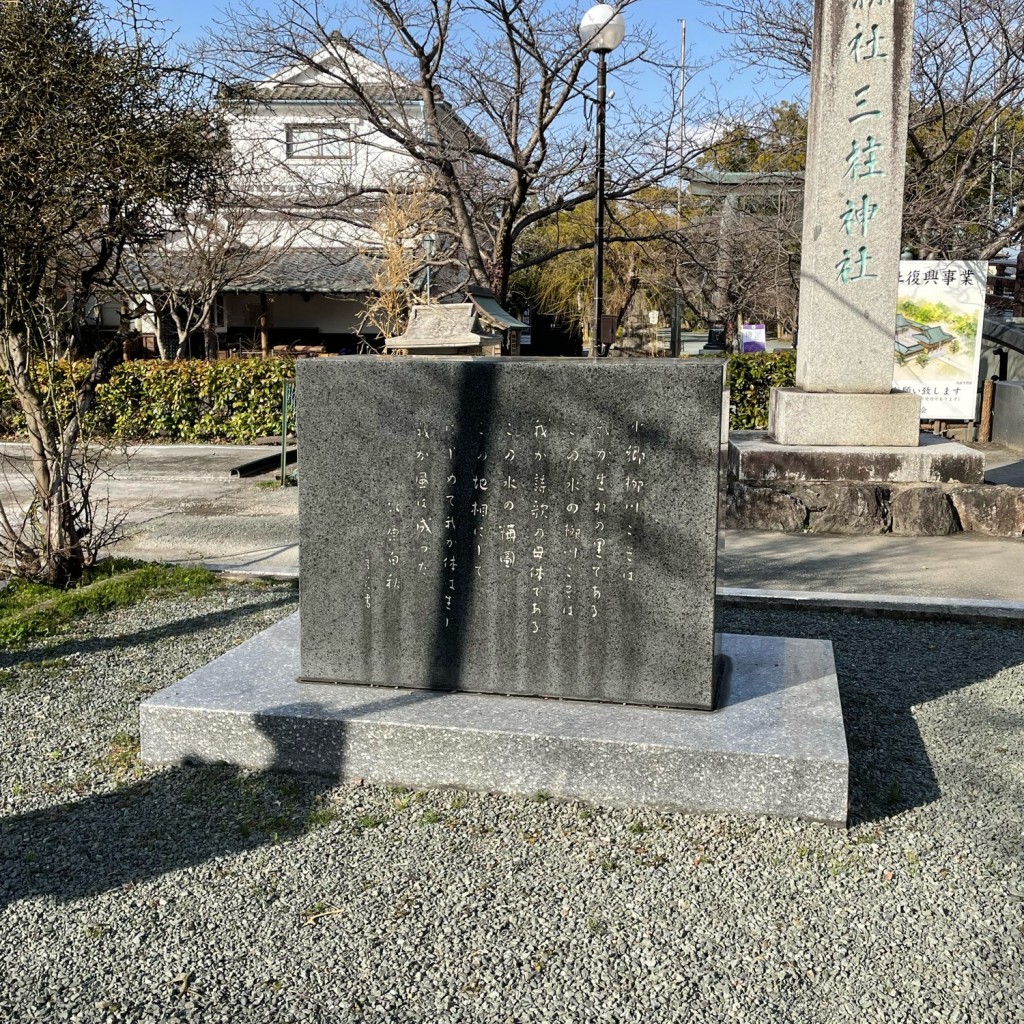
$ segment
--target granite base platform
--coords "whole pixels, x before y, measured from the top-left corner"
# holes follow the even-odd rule
[[[454,788],[527,795],[538,793],[613,806],[642,806],[667,810],[785,816],[845,825],[847,815],[848,755],[831,643],[824,641],[724,634],[721,648],[732,664],[722,708],[713,713],[551,699],[299,682],[299,621],[296,613],[143,703],[140,713],[142,758],[149,764],[226,763],[247,768],[315,773],[424,788]]]
[[[734,479],[762,484],[770,482],[819,482],[852,481],[879,483],[958,483],[981,484],[984,478],[984,452],[933,434],[919,433],[917,447],[836,445],[828,446],[789,445],[780,443],[765,431],[733,431],[729,440],[729,474]]]
[[[797,388],[772,388],[769,401],[769,433],[782,445],[917,447],[920,427],[920,397],[911,393],[894,391],[887,394],[837,393],[822,393],[803,391]]]

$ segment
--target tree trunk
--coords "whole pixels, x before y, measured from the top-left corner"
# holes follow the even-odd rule
[[[45,517],[46,535],[45,547],[40,552],[40,570],[42,578],[49,584],[64,584],[77,581],[82,576],[85,566],[85,557],[81,541],[76,527],[74,509],[65,481],[62,486],[55,487],[48,501],[43,503],[43,513]]]
[[[58,436],[37,393],[30,387],[16,386],[17,397],[25,415],[31,453],[35,510],[29,512],[29,528],[35,533],[35,542],[16,546],[12,553],[17,569],[25,575],[52,584],[63,584],[80,579],[85,566],[85,556],[75,520],[75,507],[72,499],[69,461],[73,456]],[[70,449],[77,442],[77,429],[68,430]]]
[[[259,325],[261,352],[261,356],[265,359],[269,357],[270,353],[270,349],[268,323],[268,306],[266,294],[261,292],[260,295],[260,305],[261,311],[259,319]]]
[[[204,321],[203,329],[205,353],[207,361],[216,362],[219,352],[219,337],[209,318]]]

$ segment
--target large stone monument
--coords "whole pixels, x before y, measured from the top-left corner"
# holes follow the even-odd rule
[[[300,503],[300,574],[303,604],[301,658],[304,679],[558,697],[709,709],[714,706],[714,614],[722,364],[713,362],[681,368],[669,361],[568,361],[532,359],[367,359],[351,357],[299,365],[300,431],[304,441]]]
[[[892,390],[914,0],[816,0],[803,230],[796,387],[771,391],[768,432],[736,432],[730,440],[729,526],[848,533],[949,533],[957,528],[957,514],[947,490],[953,485],[982,483],[985,462],[982,453],[928,434],[921,446],[919,396]]]
[[[815,9],[800,290],[800,338],[795,389],[780,389],[772,395],[769,432],[781,444],[917,446],[919,435],[920,400],[912,394],[892,391],[894,337],[902,216],[914,0],[816,0]]]
[[[141,712],[142,755],[149,763],[220,762],[420,786],[445,786],[684,810],[786,815],[845,823],[848,762],[832,649],[826,641],[714,634],[722,364],[707,362],[363,357],[307,361],[299,372],[301,611],[147,701]]]

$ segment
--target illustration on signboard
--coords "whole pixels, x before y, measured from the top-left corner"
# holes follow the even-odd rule
[[[894,388],[919,394],[922,400],[921,419],[974,420],[984,307],[986,265],[980,261],[901,261],[895,331]]]

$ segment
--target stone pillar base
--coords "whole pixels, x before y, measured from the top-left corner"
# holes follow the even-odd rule
[[[787,445],[916,447],[919,443],[920,423],[920,397],[909,393],[896,391],[886,394],[817,393],[788,389],[772,389],[769,410],[769,433],[778,443]]]

